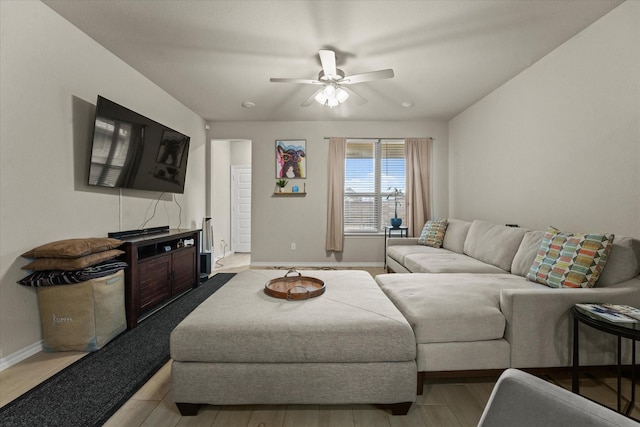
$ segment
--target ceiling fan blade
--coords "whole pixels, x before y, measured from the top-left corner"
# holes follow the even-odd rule
[[[392,69],[385,69],[371,72],[367,72],[344,77],[340,82],[340,84],[352,84],[359,83],[376,80],[386,79],[394,77],[394,73]]]
[[[321,88],[315,92],[301,104],[301,106],[306,107],[312,105],[315,100],[315,96],[323,90],[324,90],[324,86],[323,88]]]
[[[337,75],[336,67],[336,63],[335,52],[330,50],[320,50],[319,53],[321,63],[323,68],[324,75],[330,78]]]
[[[322,84],[324,83],[318,80],[303,79],[291,78],[270,78],[270,82],[280,82],[289,83],[310,84]]]
[[[361,105],[362,105],[368,102],[367,100],[352,89],[347,87],[342,87],[342,89],[343,89],[349,93],[350,97],[350,99],[354,100],[356,104]]]

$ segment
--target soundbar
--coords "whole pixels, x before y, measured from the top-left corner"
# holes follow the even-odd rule
[[[154,234],[168,232],[170,227],[168,226],[151,227],[151,228],[131,230],[115,232],[109,232],[107,237],[119,239],[129,237],[133,237]]]

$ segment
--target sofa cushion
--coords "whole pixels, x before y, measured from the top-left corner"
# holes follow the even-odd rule
[[[598,287],[603,287],[612,285],[626,281],[640,275],[640,240],[627,237],[621,237],[615,236],[612,247],[606,264],[602,271],[597,283]]]
[[[545,234],[538,252],[529,272],[526,277],[529,280],[555,288],[566,287],[574,288],[583,287],[589,288],[594,286],[607,261],[611,249],[614,236],[610,234],[585,234],[566,232],[562,232],[554,227],[550,227]]]
[[[417,253],[407,254],[404,258],[404,265],[411,273],[467,273],[488,274],[492,273],[496,274],[505,273],[507,272],[493,265],[482,262],[466,255],[444,250],[442,250],[438,253]]]
[[[514,257],[511,268],[511,273],[526,277],[535,259],[545,233],[544,231],[529,231],[524,236],[519,248]]]
[[[430,220],[426,222],[423,228],[420,236],[418,240],[418,244],[424,245],[436,248],[442,247],[443,241],[448,223],[446,219],[440,220]]]
[[[429,343],[492,340],[502,338],[505,331],[506,321],[500,309],[500,293],[501,289],[522,288],[539,288],[540,286],[526,280],[522,277],[510,274],[445,274],[410,273],[406,274],[384,274],[375,276],[377,283],[409,322],[413,329],[418,344]]]
[[[38,258],[26,265],[21,269],[38,271],[51,270],[60,270],[69,271],[80,270],[87,267],[96,265],[108,260],[115,258],[125,253],[124,251],[113,249],[76,258]]]
[[[434,255],[446,250],[439,248],[434,248],[432,247],[414,244],[410,244],[406,245],[393,245],[387,247],[387,256],[393,259],[399,263],[405,266],[405,256],[413,254],[427,254]]]
[[[75,258],[109,250],[114,249],[124,244],[124,241],[111,238],[75,238],[56,241],[45,244],[32,249],[22,254],[23,257],[32,258]]]
[[[525,234],[528,230],[516,227],[510,227],[502,225],[496,225],[476,219],[471,225],[466,239],[464,245],[464,253],[479,260],[496,266],[506,271],[510,271],[512,262]]]
[[[464,243],[467,237],[468,232],[471,225],[470,221],[449,218],[446,232],[443,241],[443,248],[459,253],[463,253],[464,247]]]

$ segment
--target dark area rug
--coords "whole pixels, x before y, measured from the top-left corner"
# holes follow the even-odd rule
[[[206,282],[143,321],[133,330],[124,332],[101,349],[82,358],[0,409],[0,425],[4,427],[15,426],[52,426],[77,427],[101,426],[143,385],[170,359],[169,350],[169,336],[174,327],[200,304],[233,277],[234,273],[218,273]]]

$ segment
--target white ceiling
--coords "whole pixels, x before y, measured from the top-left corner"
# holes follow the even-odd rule
[[[195,112],[208,121],[249,120],[448,120],[522,71],[620,4],[620,0],[564,0],[328,1],[206,1],[44,0],[47,5]],[[315,103],[309,107],[299,106],[318,88],[310,85],[270,83],[269,77],[316,78],[321,68],[317,51],[328,47],[338,51],[338,66],[348,75],[388,68],[395,70],[395,78],[349,86],[370,101],[361,106],[349,101],[333,110]],[[250,109],[241,107],[243,101],[253,101],[256,106]],[[412,108],[401,107],[405,100],[414,103]]]

